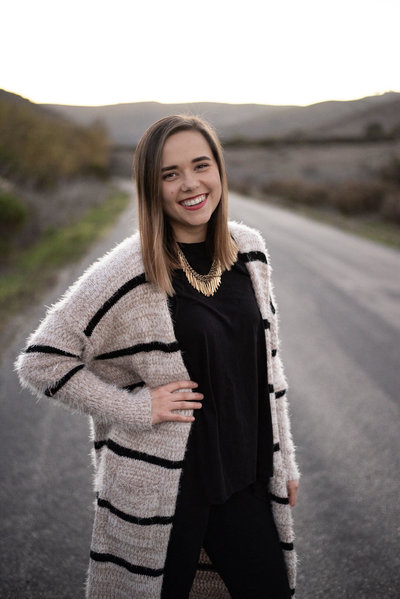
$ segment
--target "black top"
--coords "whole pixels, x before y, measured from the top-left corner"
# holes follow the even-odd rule
[[[203,393],[202,408],[194,411],[195,420],[191,428],[184,468],[185,479],[190,477],[194,495],[203,497],[211,503],[221,503],[227,500],[231,494],[259,480],[267,480],[272,474],[273,447],[271,417],[269,404],[265,331],[247,267],[239,259],[230,270],[223,273],[220,287],[212,297],[206,297],[191,286],[182,270],[177,270],[173,279],[175,294],[170,300],[170,307],[174,325],[175,335],[191,380],[198,383],[197,391]],[[191,266],[201,275],[209,272],[212,261],[206,247],[206,242],[179,244]]]

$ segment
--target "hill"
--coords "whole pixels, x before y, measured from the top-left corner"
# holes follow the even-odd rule
[[[252,141],[275,138],[338,138],[349,137],[364,138],[369,127],[373,125],[383,134],[400,133],[400,93],[389,92],[379,96],[373,96],[351,101],[333,101],[323,102],[304,107],[298,106],[282,106],[251,104],[196,103],[176,104],[163,104],[155,102],[144,102],[91,107],[59,105],[43,105],[45,109],[50,109],[81,125],[87,125],[98,120],[103,123],[114,143],[122,145],[135,145],[144,131],[151,123],[168,114],[185,113],[200,115],[213,123],[223,141],[243,139]]]
[[[96,122],[84,127],[69,121],[67,117],[47,107],[36,104],[16,94],[0,89],[0,176],[21,183],[27,183],[37,186],[53,185],[62,179],[67,179],[86,174],[103,174],[107,171],[109,162],[109,144],[103,127]]]

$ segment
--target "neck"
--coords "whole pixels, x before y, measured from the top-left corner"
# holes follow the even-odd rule
[[[178,230],[174,229],[174,237],[176,242],[187,243],[197,243],[206,241],[207,232],[207,228],[202,228],[198,230]]]

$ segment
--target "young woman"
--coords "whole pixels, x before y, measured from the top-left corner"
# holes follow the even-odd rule
[[[296,568],[291,509],[296,503],[299,476],[289,424],[286,394],[287,386],[280,357],[277,308],[273,293],[270,260],[260,233],[243,224],[228,220],[227,183],[221,146],[211,126],[198,118],[178,115],[160,119],[145,132],[136,150],[134,164],[137,192],[139,229],[87,269],[56,304],[52,306],[15,363],[22,384],[39,396],[45,395],[89,415],[93,433],[96,503],[86,595],[89,599],[209,599],[286,599],[294,595]]]

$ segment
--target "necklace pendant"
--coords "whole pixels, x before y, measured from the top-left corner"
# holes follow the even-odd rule
[[[177,245],[177,252],[180,264],[190,285],[205,296],[210,297],[214,295],[220,286],[222,273],[222,269],[216,260],[213,261],[209,274],[201,275],[194,270],[188,262],[181,249]]]

